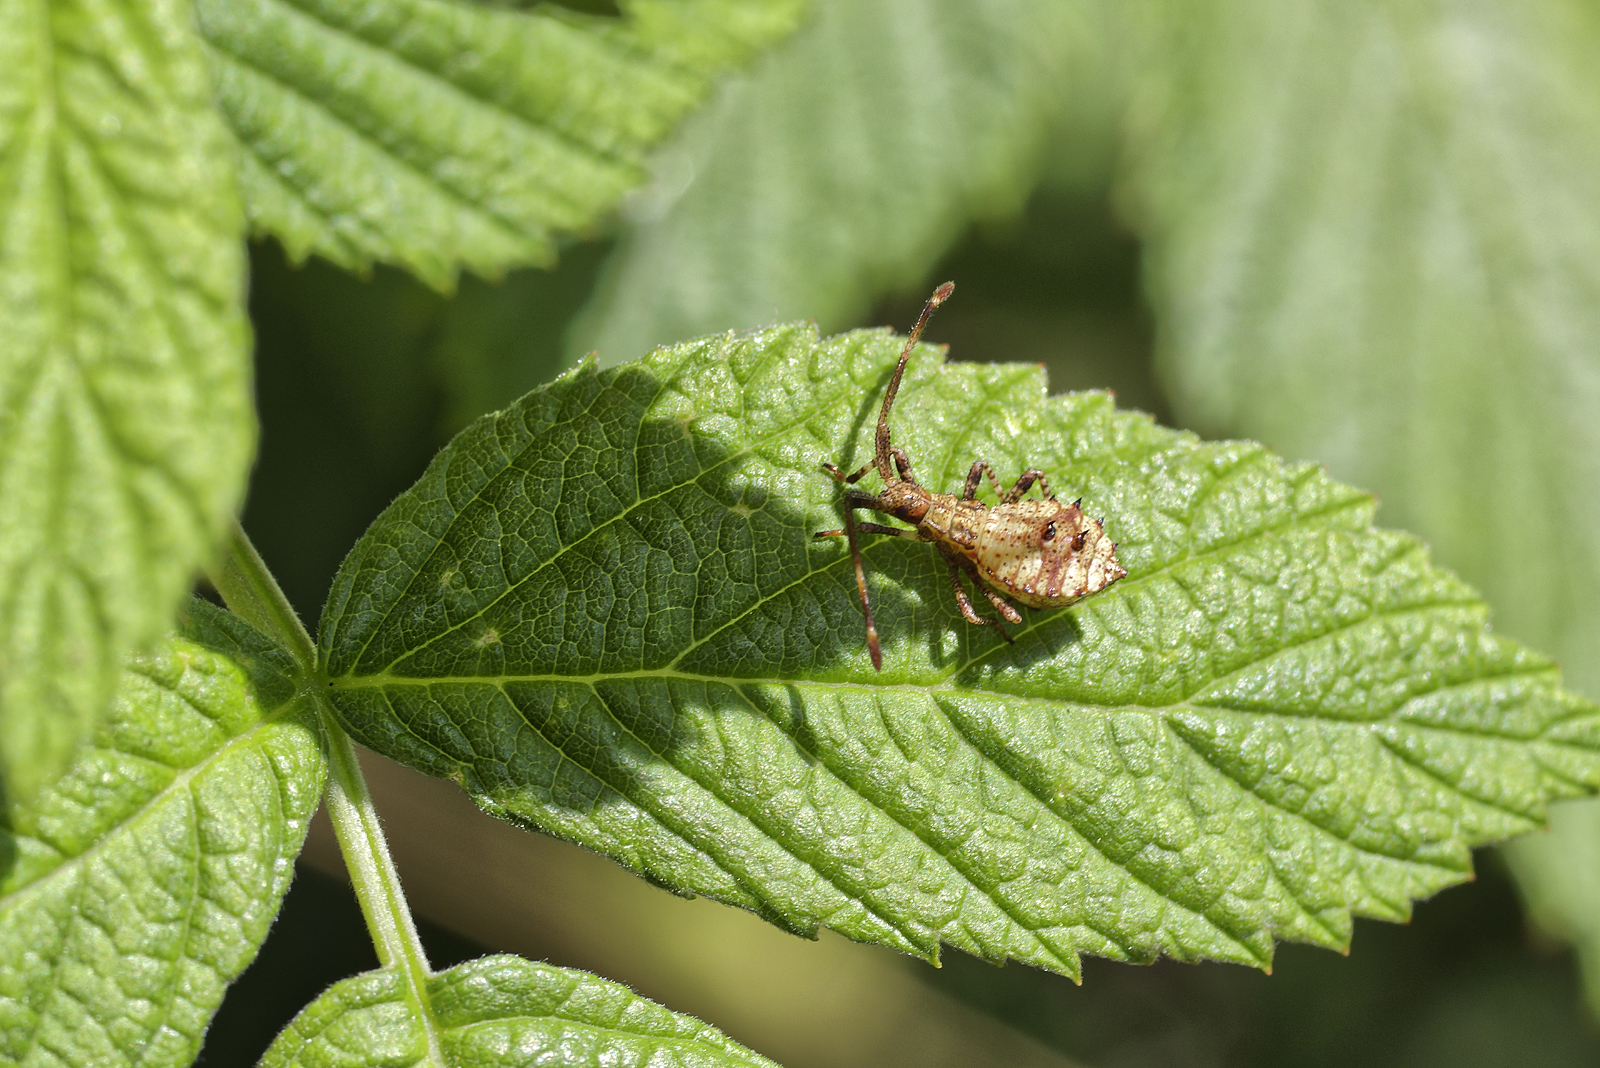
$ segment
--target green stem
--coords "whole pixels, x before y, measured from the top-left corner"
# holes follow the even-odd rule
[[[325,802],[360,905],[382,966],[397,970],[407,981],[409,993],[427,1038],[433,1064],[443,1064],[427,990],[427,980],[431,972],[351,740],[335,719],[327,685],[317,663],[315,644],[245,532],[236,523],[223,565],[210,577],[231,610],[284,644],[297,660],[302,674],[303,692],[314,702],[328,746],[331,766]]]

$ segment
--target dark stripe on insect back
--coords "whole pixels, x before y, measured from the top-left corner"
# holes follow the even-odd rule
[[[1045,566],[1042,570],[1041,576],[1042,580],[1040,593],[1046,596],[1055,597],[1060,596],[1062,577],[1063,557],[1056,553],[1048,553],[1045,557]]]

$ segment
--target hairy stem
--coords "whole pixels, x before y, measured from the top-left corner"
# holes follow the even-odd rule
[[[245,532],[236,523],[222,566],[210,575],[231,610],[277,639],[294,655],[300,669],[303,692],[314,702],[328,746],[331,769],[325,801],[352,883],[382,967],[397,969],[406,978],[409,994],[428,1039],[431,1063],[443,1065],[426,985],[430,970],[352,743],[334,716],[326,682],[317,663],[315,644]]]

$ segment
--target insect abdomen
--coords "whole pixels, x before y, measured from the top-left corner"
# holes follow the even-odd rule
[[[983,578],[998,590],[1033,608],[1066,606],[1120,579],[1126,573],[1114,559],[1114,546],[1099,523],[1085,516],[1078,507],[1047,500],[998,505],[989,511],[988,522],[983,527],[973,559]]]

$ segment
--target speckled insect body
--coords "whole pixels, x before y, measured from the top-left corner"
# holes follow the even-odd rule
[[[834,478],[852,486],[875,467],[885,486],[877,496],[853,488],[846,493],[846,527],[818,532],[815,537],[845,537],[849,544],[866,621],[869,651],[875,668],[881,670],[881,648],[867,591],[856,531],[934,543],[947,562],[958,607],[968,623],[994,626],[1008,642],[1012,639],[998,619],[978,615],[960,578],[963,572],[1006,621],[1019,624],[1023,618],[1008,598],[1034,608],[1062,608],[1101,590],[1127,574],[1115,558],[1115,547],[1100,522],[1086,517],[1078,502],[1062,505],[1050,492],[1043,472],[1027,469],[1009,490],[1002,492],[990,466],[981,460],[972,465],[960,495],[932,493],[916,482],[907,453],[892,443],[887,421],[910,354],[932,313],[953,291],[953,283],[944,283],[932,295],[907,341],[887,389],[877,425],[874,462],[847,476],[831,463],[823,465]],[[875,510],[913,525],[910,529],[854,520],[856,509]],[[976,491],[985,474],[1000,500],[993,508],[977,500]],[[1024,494],[1037,482],[1045,499],[1023,501]]]

